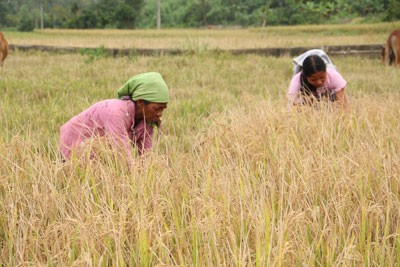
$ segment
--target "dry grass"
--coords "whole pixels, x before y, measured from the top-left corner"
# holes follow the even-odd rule
[[[274,27],[239,29],[205,29],[201,30],[183,29],[140,30],[36,30],[31,33],[5,32],[6,36],[11,44],[20,45],[43,45],[85,47],[128,48],[159,48],[192,49],[197,50],[220,49],[261,48],[278,47],[340,45],[367,44],[383,44],[391,30],[400,27],[399,21],[394,23],[339,25],[326,25],[279,27]]]
[[[205,53],[183,56],[102,58],[86,64],[84,56],[12,52],[1,71],[0,132],[0,260],[4,265],[111,266],[355,266],[397,266],[400,255],[399,221],[400,163],[399,117],[400,113],[399,70],[382,66],[377,59],[336,57],[332,58],[349,83],[348,92],[351,111],[346,115],[333,106],[322,106],[320,110],[303,109],[299,112],[286,112],[285,95],[291,74],[290,58],[274,58]],[[114,97],[116,89],[133,74],[153,70],[161,71],[171,89],[171,102],[165,113],[163,133],[156,143],[154,151],[144,159],[136,157],[129,159],[135,168],[130,169],[111,153],[105,153],[99,161],[61,163],[57,152],[58,130],[63,122],[98,100]]]

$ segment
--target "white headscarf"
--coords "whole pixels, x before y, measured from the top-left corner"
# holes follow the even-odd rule
[[[332,68],[336,69],[336,67],[333,63],[329,57],[323,50],[319,49],[312,49],[307,51],[293,59],[293,65],[294,63],[293,71],[293,75],[294,75],[301,71],[303,62],[305,59],[306,58],[311,55],[316,55],[322,58],[325,63],[327,68]]]

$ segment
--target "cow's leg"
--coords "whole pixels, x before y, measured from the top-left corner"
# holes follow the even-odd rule
[[[396,67],[400,67],[400,40],[398,39],[396,43],[393,47],[394,60],[394,64]]]
[[[390,48],[389,44],[386,44],[384,49],[384,53],[383,58],[384,64],[388,66],[391,65],[391,56],[392,52],[391,51],[391,46]]]
[[[396,36],[392,36],[390,40],[390,44],[392,52],[393,56],[392,54],[393,59],[392,62],[393,62],[395,67],[400,67],[400,37]]]

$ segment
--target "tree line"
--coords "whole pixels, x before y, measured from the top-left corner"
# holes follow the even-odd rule
[[[345,23],[354,18],[362,18],[370,22],[400,20],[400,0],[316,0],[312,1],[294,0],[145,0],[6,0],[0,0],[0,27],[15,28],[21,31],[30,31],[36,28],[63,28],[84,29],[95,28],[99,29],[106,28],[126,29],[143,28],[155,28],[157,23],[157,5],[159,5],[161,17],[161,26],[165,28],[171,28],[223,26],[257,27],[272,25],[321,24],[328,23]]]

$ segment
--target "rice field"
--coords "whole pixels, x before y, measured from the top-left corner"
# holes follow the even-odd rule
[[[68,30],[52,29],[36,30],[30,33],[6,32],[9,42],[16,45],[49,45],[56,46],[122,48],[120,49],[139,48],[162,49],[189,49],[193,50],[236,49],[266,48],[277,47],[301,47],[333,45],[383,44],[391,30],[400,27],[400,22],[389,22],[391,23],[367,24],[335,25],[293,26],[266,27],[262,28],[244,28],[240,29],[220,28],[203,29],[195,30],[191,29],[135,30]]]
[[[400,260],[400,70],[383,66],[378,58],[336,56],[331,58],[348,83],[347,89],[350,111],[345,113],[333,105],[324,105],[317,109],[304,108],[298,111],[287,111],[285,95],[291,76],[291,57],[236,56],[204,50],[189,55],[147,57],[143,56],[117,57],[100,56],[88,61],[88,55],[11,51],[0,73],[0,201],[0,262],[5,266],[397,266]],[[99,160],[62,162],[58,150],[59,129],[62,124],[93,103],[108,98],[114,98],[117,88],[134,74],[155,70],[162,73],[170,89],[171,101],[164,113],[162,130],[156,135],[153,152],[141,158],[120,159],[110,151],[105,151]],[[10,33],[11,43],[40,39]],[[50,37],[57,43],[58,38],[69,39],[70,32],[44,30],[64,37]],[[370,41],[384,43],[383,33],[369,34]],[[316,40],[329,43],[331,37],[322,34]],[[215,39],[231,32],[214,30]],[[320,26],[303,28],[309,32],[323,30]],[[341,38],[337,27],[338,41],[347,41],[346,37]],[[200,36],[208,30],[192,31]],[[86,34],[97,40],[95,31]],[[81,36],[83,46],[90,39]],[[156,33],[168,35],[173,29]],[[79,38],[73,33],[71,38],[78,42]],[[303,39],[300,33],[293,40]],[[124,47],[125,41],[114,45]],[[251,33],[265,31],[256,28]],[[139,31],[150,36],[153,32]],[[271,46],[282,45],[279,40]],[[295,26],[291,31],[299,32]]]

